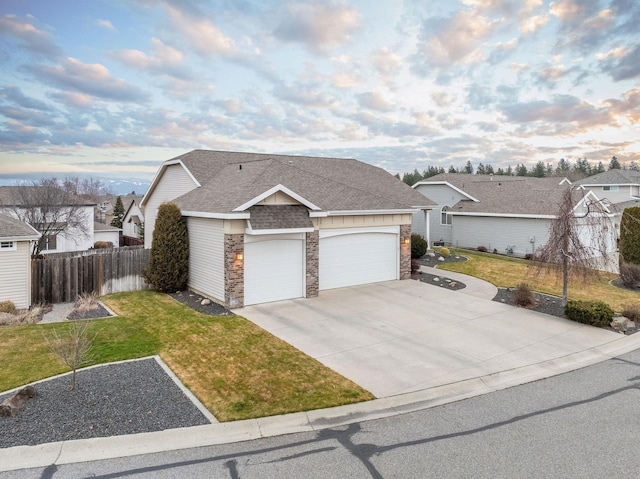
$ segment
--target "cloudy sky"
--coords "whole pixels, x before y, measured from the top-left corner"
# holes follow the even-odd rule
[[[317,155],[357,158],[396,173],[433,166],[463,166],[467,160],[504,167],[584,157],[607,164],[613,154],[623,162],[640,161],[640,3],[636,0],[395,0],[294,1],[215,0],[1,0],[0,15],[0,177],[31,172],[54,172],[60,176],[90,173],[150,178],[162,161],[196,148]]]

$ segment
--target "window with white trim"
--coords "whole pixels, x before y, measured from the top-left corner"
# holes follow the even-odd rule
[[[443,206],[441,209],[441,224],[444,225],[451,225],[452,223],[452,216],[450,213],[451,207],[449,206]]]
[[[0,250],[3,251],[16,250],[17,246],[16,242],[12,241],[1,241],[0,244]]]
[[[619,186],[615,185],[606,185],[608,186],[603,186],[603,191],[619,191]]]

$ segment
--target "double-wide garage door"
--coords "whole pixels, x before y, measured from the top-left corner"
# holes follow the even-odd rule
[[[323,290],[398,279],[399,273],[399,227],[381,227],[375,228],[321,230],[319,241],[319,289]],[[245,236],[244,265],[244,304],[249,305],[295,298],[305,297],[305,243],[304,234],[289,234]]]
[[[343,230],[320,230],[319,259],[319,289],[324,290],[357,285],[399,279],[399,227],[381,227],[377,228],[347,229]]]

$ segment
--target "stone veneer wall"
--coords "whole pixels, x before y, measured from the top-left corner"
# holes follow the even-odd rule
[[[233,308],[239,308],[244,306],[244,260],[236,260],[236,254],[240,253],[244,254],[244,234],[224,234],[225,282],[225,302],[228,307]]]
[[[405,244],[405,238],[409,238],[410,241],[411,233],[411,224],[407,225],[400,225],[400,274],[399,276],[400,280],[410,279],[411,275],[411,244]]]
[[[315,230],[313,233],[306,233],[306,297],[314,297],[318,296],[319,284],[319,231]]]

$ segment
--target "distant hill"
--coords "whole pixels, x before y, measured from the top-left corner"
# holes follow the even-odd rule
[[[126,195],[135,192],[136,195],[144,195],[152,182],[146,179],[138,179],[134,178],[130,179],[112,178],[103,176],[83,175],[55,175],[51,173],[33,173],[29,174],[12,175],[0,174],[0,186],[11,186],[25,182],[37,181],[42,178],[56,176],[60,181],[67,176],[77,176],[81,178],[90,178],[94,180],[99,180],[105,188],[107,193],[115,195]]]

